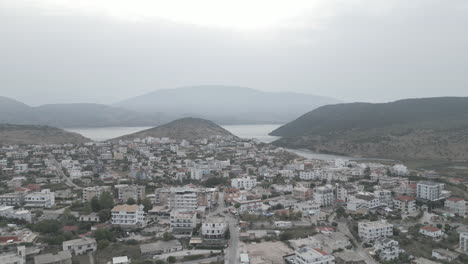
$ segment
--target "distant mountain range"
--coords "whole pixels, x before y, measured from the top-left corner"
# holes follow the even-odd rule
[[[82,103],[68,104],[51,104],[33,107],[7,97],[0,97],[0,123],[21,124],[46,125],[65,128],[76,127],[136,126],[154,126],[187,116],[205,118],[223,124],[286,123],[305,112],[327,104],[340,102],[335,99],[304,94],[264,92],[248,88],[229,86],[196,86],[157,91],[120,102],[112,106],[97,104]]]
[[[318,108],[307,113],[295,120],[279,128],[269,134],[283,137],[274,142],[275,145],[292,148],[303,148],[325,153],[332,153],[363,157],[400,159],[429,160],[468,160],[468,98],[454,97],[443,97],[441,98],[407,99],[389,103],[374,104],[368,103],[356,103],[329,105]]]
[[[76,133],[70,132],[60,129],[48,126],[30,125],[22,125],[0,124],[0,145],[9,145],[32,144],[63,144],[68,143],[75,144],[79,144],[92,141],[91,140]]]
[[[198,118],[192,118],[188,117],[186,118],[182,118],[160,126],[141,131],[131,134],[122,136],[113,140],[125,139],[129,140],[137,138],[156,137],[168,137],[172,139],[181,140],[185,139],[188,140],[194,140],[199,139],[208,138],[212,136],[229,136],[236,137],[228,131],[211,121]]]
[[[47,125],[57,127],[94,127],[117,126],[143,126],[156,125],[162,123],[163,115],[153,114],[152,115],[139,113],[116,107],[98,104],[79,103],[75,104],[56,104],[44,105],[36,107],[32,107],[12,99],[5,97],[0,97],[0,123],[27,125]]]
[[[244,87],[230,86],[194,86],[173,89],[159,90],[150,93],[125,100],[116,104],[116,106],[137,112],[150,113],[158,112],[162,113],[166,113],[179,118],[187,116],[205,118],[221,124],[228,124],[283,123],[288,122],[296,118],[303,113],[328,104],[339,103],[340,101],[335,99],[306,94],[279,92],[265,92]]]

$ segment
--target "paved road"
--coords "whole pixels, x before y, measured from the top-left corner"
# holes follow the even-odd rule
[[[226,208],[224,204],[224,193],[220,191],[218,203],[218,207],[213,211],[209,213],[209,216],[219,214],[225,217],[226,222],[228,223],[230,234],[230,239],[227,247],[224,251],[224,256],[225,264],[234,264],[239,263],[239,227],[237,226],[238,220],[230,213],[225,213],[223,212]]]
[[[190,255],[198,255],[214,253],[220,253],[220,250],[181,250],[183,251],[179,251],[161,254],[159,255],[155,255],[159,258],[157,259],[162,259],[164,260],[171,256],[178,257],[187,256],[187,253],[190,252]]]
[[[185,262],[181,262],[181,264],[195,264],[204,263],[208,263],[216,261],[219,261],[223,259],[222,257],[210,257],[212,258],[208,258],[197,260]]]
[[[354,249],[364,260],[366,264],[378,264],[367,252],[362,246],[360,242],[356,241],[356,240],[349,230],[348,225],[347,227],[346,222],[341,221],[339,222],[338,223],[338,230],[343,233],[351,239],[353,240],[357,247],[357,248]]]
[[[64,183],[68,186],[77,189],[81,189],[83,188],[77,185],[64,173],[61,164],[52,156],[54,155],[49,155],[49,159],[52,160],[52,161],[56,167],[56,173],[57,173],[59,177],[63,178],[65,181]]]

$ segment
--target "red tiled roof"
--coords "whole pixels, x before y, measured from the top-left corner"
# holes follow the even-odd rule
[[[425,227],[421,227],[421,229],[431,232],[437,232],[441,230],[441,229],[438,228],[433,226],[423,226]]]
[[[3,243],[8,242],[6,241],[12,240],[16,242],[20,241],[20,239],[16,236],[6,236],[4,237],[0,237],[0,242]]]
[[[409,196],[401,195],[403,196],[399,196],[395,199],[399,200],[404,201],[412,201],[416,199],[414,198]]]
[[[463,201],[465,199],[461,198],[455,197],[451,197],[446,200],[449,200],[455,202]]]
[[[316,248],[314,248],[314,250],[321,254],[325,256],[326,255],[327,255],[329,254],[325,252],[320,249]]]
[[[61,229],[64,231],[77,231],[79,229],[78,226],[65,226]]]

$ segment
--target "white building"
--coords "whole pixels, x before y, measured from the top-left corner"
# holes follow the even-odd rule
[[[399,196],[394,199],[394,208],[400,210],[400,212],[407,214],[410,213],[414,212],[416,209],[416,202],[415,198],[409,196],[401,195],[403,196]]]
[[[195,189],[185,188],[178,188],[180,189],[175,189],[170,193],[169,204],[170,209],[177,210],[183,209],[184,210],[189,210],[193,211],[197,209],[198,205],[198,194],[196,190]]]
[[[231,186],[232,188],[249,190],[253,188],[257,185],[257,181],[255,177],[244,177],[240,178],[235,178],[231,180]]]
[[[351,197],[347,204],[347,209],[351,211],[356,211],[360,209],[371,209],[380,206],[380,200],[376,197],[374,195],[368,194],[356,194],[358,195],[351,196]]]
[[[443,198],[442,192],[444,189],[444,184],[440,183],[425,181],[426,182],[421,182],[417,183],[417,193],[416,191],[417,198],[431,201],[435,201],[439,200]]]
[[[376,190],[374,191],[374,195],[379,201],[379,205],[393,206],[393,199],[392,192],[389,190],[385,190],[381,189],[383,190]]]
[[[69,251],[74,255],[80,255],[96,251],[97,249],[97,243],[95,239],[86,237],[81,238],[62,242],[62,245],[64,251]]]
[[[393,225],[388,223],[384,221],[375,221],[373,222],[359,222],[358,225],[358,233],[359,237],[365,241],[373,241],[381,237],[388,237],[393,235]]]
[[[133,185],[122,184],[120,185],[115,185],[116,190],[117,188],[118,194],[118,199],[121,201],[125,202],[129,199],[131,198],[137,201],[145,199],[145,186]]]
[[[28,222],[31,222],[32,220],[31,212],[28,210],[16,210],[15,211],[14,206],[0,206],[0,217],[3,217],[9,219],[15,219],[24,220]]]
[[[24,197],[24,207],[37,207],[50,208],[54,206],[55,204],[55,194],[48,189],[44,189],[40,191],[42,192],[36,192],[28,194]]]
[[[171,231],[176,237],[191,236],[194,228],[196,227],[196,213],[192,211],[184,210],[175,210],[171,212],[170,217],[170,229]]]
[[[398,176],[407,176],[409,174],[409,170],[408,169],[405,165],[401,164],[396,164],[390,169],[392,173]]]
[[[314,189],[313,198],[314,196],[314,201],[319,204],[323,207],[328,207],[335,201],[332,187],[328,185],[325,186],[321,186]]]
[[[461,216],[464,216],[466,212],[466,203],[464,199],[455,197],[451,197],[447,199],[446,200],[444,206],[450,211]]]
[[[112,216],[111,223],[114,225],[118,225],[126,227],[142,227],[146,226],[145,214],[143,208],[145,207],[142,205],[130,205],[125,204],[121,205],[117,205],[111,210]]]
[[[398,258],[400,253],[402,252],[397,241],[387,238],[382,237],[377,239],[374,242],[374,248],[377,254],[381,260],[388,261]]]
[[[95,197],[99,198],[103,192],[111,192],[111,187],[109,186],[94,186],[92,187],[87,187],[82,190],[83,194],[83,200],[86,201],[90,201]]]
[[[337,193],[337,200],[343,201],[344,202],[348,202],[351,196],[357,193],[357,188],[351,185],[340,185],[342,184],[338,185],[336,189]]]
[[[0,263],[5,264],[25,264],[26,262],[26,247],[24,246],[18,246],[15,251],[9,251],[4,253],[0,253]]]
[[[303,216],[318,216],[320,213],[320,204],[316,203],[313,201],[302,201],[304,202],[295,203],[294,206],[294,210],[302,213]]]
[[[320,177],[320,173],[317,171],[300,171],[299,174],[299,178],[302,180],[316,180]]]
[[[203,222],[201,229],[202,231],[202,235],[204,238],[213,239],[220,239],[224,238],[226,232],[228,227],[226,222],[225,219],[220,217],[221,218],[215,218],[209,219]]]
[[[419,233],[420,233],[431,238],[435,240],[441,238],[443,234],[443,231],[440,229],[436,227],[432,226],[424,226],[420,228]]]
[[[459,247],[463,252],[468,253],[468,232],[462,232],[464,233],[460,233],[459,238]]]
[[[335,264],[335,257],[319,249],[316,249],[307,247],[303,247],[295,251],[295,255],[294,262],[296,264]]]
[[[28,170],[28,164],[15,164],[14,167],[14,172],[17,174],[26,173]]]

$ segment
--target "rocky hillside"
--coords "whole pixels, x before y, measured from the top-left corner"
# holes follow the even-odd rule
[[[401,159],[454,160],[468,160],[468,98],[443,97],[445,98],[438,98],[410,99],[381,104],[358,103],[331,105],[322,107],[310,112],[272,132],[271,135],[282,136],[274,145],[292,148],[303,148],[319,152],[342,154],[361,157]]]
[[[173,121],[164,125],[137,132],[132,134],[123,136],[116,139],[129,139],[151,137],[168,137],[174,139],[180,140],[184,139],[189,140],[193,140],[205,138],[208,138],[212,136],[233,136],[231,133],[213,122],[208,120],[197,118],[192,118],[188,117]]]
[[[0,145],[25,144],[63,144],[68,143],[75,144],[79,144],[91,141],[91,140],[79,134],[70,132],[57,128],[48,126],[32,125],[22,125],[0,124]]]

